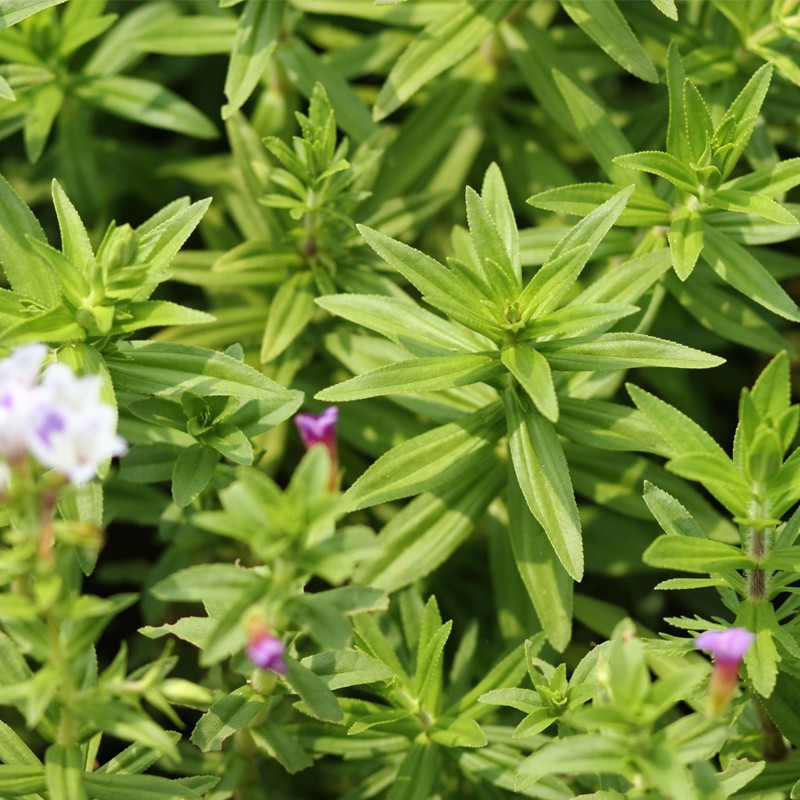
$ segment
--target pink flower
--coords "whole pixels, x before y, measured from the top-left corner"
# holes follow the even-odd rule
[[[710,652],[714,658],[714,666],[709,686],[709,694],[712,710],[717,714],[722,712],[728,705],[738,682],[738,669],[746,653],[755,640],[755,635],[745,628],[734,627],[723,630],[713,630],[705,631],[696,638],[694,643],[696,648]]]
[[[322,444],[327,448],[330,458],[330,476],[328,486],[330,490],[336,489],[339,481],[336,424],[338,420],[338,406],[329,406],[319,416],[307,413],[297,415],[294,420],[305,446],[309,449],[318,444]]]
[[[714,657],[715,663],[735,664],[737,669],[744,656],[755,639],[755,635],[749,630],[739,627],[734,627],[724,630],[709,630],[699,635],[695,640],[695,647],[711,653]]]
[[[338,406],[329,406],[319,416],[307,413],[300,414],[295,417],[295,422],[306,449],[318,444],[324,444],[329,450],[336,447],[336,424],[338,420]]]
[[[246,651],[249,658],[257,667],[282,675],[286,674],[286,664],[284,658],[284,646],[281,641],[264,630],[251,639]]]

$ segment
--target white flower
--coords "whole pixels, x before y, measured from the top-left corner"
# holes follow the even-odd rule
[[[40,387],[47,401],[38,403],[33,415],[32,425],[28,428],[27,441],[29,451],[43,465],[65,475],[72,483],[82,484],[92,479],[103,462],[126,451],[126,442],[115,433],[115,414],[112,407],[99,401],[102,379],[98,376],[76,377],[70,369],[62,364],[53,364],[46,368]]]
[[[0,360],[0,453],[11,461],[17,461],[26,454],[26,436],[31,424],[31,418],[44,398],[41,390],[37,385],[37,378],[48,349],[45,345],[33,344],[18,348],[7,358]]]

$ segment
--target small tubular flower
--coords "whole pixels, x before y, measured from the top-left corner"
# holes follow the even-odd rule
[[[728,705],[738,682],[738,669],[746,653],[755,640],[755,635],[745,628],[734,627],[724,630],[708,630],[696,637],[694,644],[696,648],[711,653],[714,659],[714,665],[709,686],[709,694],[712,710],[719,715]]]
[[[47,352],[47,347],[40,344],[31,344],[18,348],[7,358],[0,360],[0,454],[10,463],[17,462],[24,458],[27,451],[27,435],[31,426],[31,420],[44,399],[44,395],[37,383],[38,375]]]
[[[284,657],[285,648],[282,642],[264,630],[252,636],[246,650],[248,657],[258,667],[282,675],[286,674],[286,665]]]
[[[318,415],[307,413],[300,414],[295,417],[295,423],[305,446],[309,448],[317,444],[323,444],[330,449],[336,447],[336,424],[338,420],[338,406],[330,406]]]
[[[38,378],[47,352],[47,347],[39,343],[18,348],[7,358],[0,361],[0,454],[10,468],[30,455],[43,466],[56,471],[75,484],[85,483],[92,479],[103,462],[126,451],[126,442],[116,434],[116,415],[113,408],[99,399],[103,380],[97,376],[77,376],[64,364],[50,364]]]
[[[329,483],[329,489],[334,490],[338,483],[338,458],[336,425],[338,418],[339,411],[337,406],[330,406],[318,415],[306,413],[300,414],[295,417],[295,422],[303,442],[307,449],[319,444],[324,445],[327,449],[330,457],[331,471]]]

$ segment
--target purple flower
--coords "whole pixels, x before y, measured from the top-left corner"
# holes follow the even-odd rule
[[[724,630],[709,630],[699,635],[695,640],[695,647],[711,653],[714,657],[715,663],[734,665],[737,669],[756,636],[749,630],[739,627],[734,627]]]
[[[318,444],[324,444],[328,449],[335,448],[336,442],[336,424],[338,420],[338,406],[329,406],[319,416],[307,413],[300,414],[295,417],[295,422],[306,449]]]
[[[251,639],[246,651],[249,658],[257,667],[282,675],[286,674],[286,664],[284,658],[284,646],[282,642],[265,631],[263,631]]]

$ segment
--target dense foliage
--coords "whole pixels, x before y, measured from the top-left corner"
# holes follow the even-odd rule
[[[800,0],[0,0],[0,797],[27,800],[500,800],[505,797],[699,800],[800,798],[800,406],[792,404],[800,317],[800,204],[791,201],[800,181]]]

